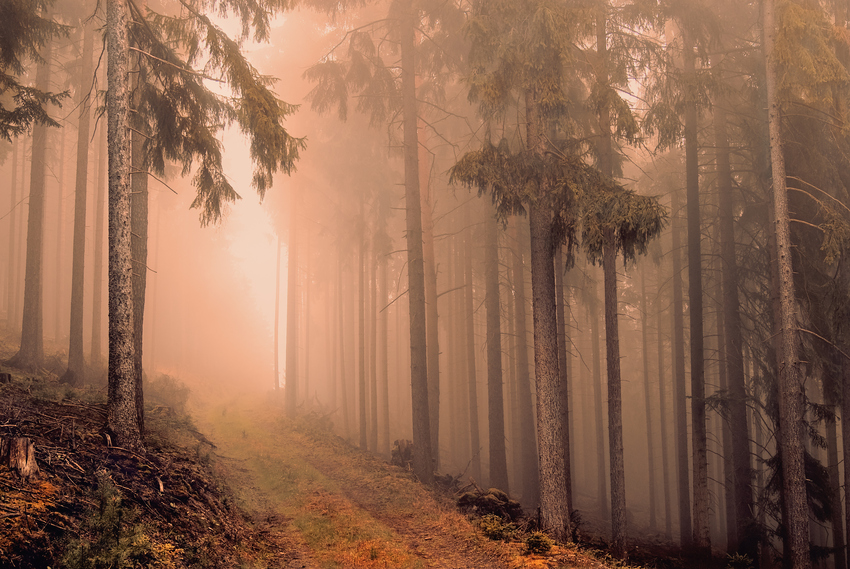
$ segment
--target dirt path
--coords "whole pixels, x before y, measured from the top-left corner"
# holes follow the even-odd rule
[[[243,398],[209,410],[199,417],[200,426],[218,446],[216,463],[221,474],[234,489],[240,502],[281,550],[269,554],[269,567],[300,568],[435,568],[456,569],[479,568],[508,568],[510,551],[485,538],[448,504],[413,481],[410,474],[357,450],[320,428],[318,421],[302,420],[294,423],[280,418],[280,412],[267,402]]]

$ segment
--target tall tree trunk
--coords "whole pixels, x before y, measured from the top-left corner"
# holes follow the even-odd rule
[[[415,31],[418,14],[411,1],[407,0],[403,7],[404,18],[401,31],[401,61],[403,117],[406,223],[406,235],[408,258],[411,359],[411,388],[414,449],[414,472],[421,482],[429,484],[433,481],[433,471],[429,410],[429,393],[426,344],[426,320],[425,281],[422,246],[422,219],[419,184],[418,155],[417,110],[415,80]]]
[[[280,309],[280,288],[281,248],[281,238],[279,233],[277,237],[276,254],[275,293],[274,326],[274,344],[273,348],[274,356],[274,388],[276,392],[280,391],[279,349]]]
[[[100,137],[100,147],[98,165],[95,223],[94,251],[93,286],[92,328],[90,366],[95,369],[99,368],[102,362],[102,316],[103,282],[104,223],[105,218],[107,181],[105,177],[107,170],[107,146],[105,133],[101,132]]]
[[[778,444],[782,459],[783,493],[787,519],[783,520],[787,531],[786,556],[791,560],[792,569],[806,569],[811,567],[808,536],[808,510],[804,461],[803,422],[805,396],[803,382],[804,376],[798,352],[797,311],[791,253],[790,220],[787,197],[786,178],[781,128],[781,109],[777,91],[778,63],[775,48],[774,0],[763,0],[763,18],[768,117],[773,190],[774,228],[777,250],[779,309],[778,317],[780,348],[777,352],[779,381],[778,386],[779,428]]]
[[[17,241],[17,218],[18,160],[19,148],[24,143],[14,143],[12,150],[12,166],[9,217],[10,217],[8,249],[6,313],[7,313],[7,329],[12,330],[17,324],[16,296],[15,292],[18,278],[17,269],[18,264],[17,259],[18,252]]]
[[[20,350],[7,362],[11,366],[34,371],[42,366],[44,359],[43,334],[43,261],[45,176],[48,126],[37,124],[32,129],[33,136],[31,160],[30,187],[28,202],[25,279],[21,341]],[[36,72],[36,88],[42,91],[50,90],[50,65],[52,58],[52,41],[48,41],[43,50],[44,62],[38,65]]]
[[[673,213],[672,232],[673,280],[672,330],[673,346],[675,415],[676,425],[676,448],[677,458],[680,543],[683,548],[689,548],[693,542],[691,519],[687,424],[687,402],[684,349],[683,294],[683,286],[681,274],[681,224],[679,212],[680,207],[678,195],[674,192],[672,196],[672,207]]]
[[[836,420],[826,420],[827,461],[831,494],[831,503],[832,507],[831,520],[834,554],[835,569],[846,569],[846,555],[844,537],[844,529],[841,496],[841,487],[839,471],[838,446]]]
[[[605,232],[605,244],[603,248],[604,299],[608,396],[609,443],[611,488],[612,551],[614,556],[623,559],[626,555],[626,543],[625,476],[624,469],[619,334],[617,311],[618,306],[616,265],[617,253],[613,228],[606,228]],[[613,178],[613,155],[609,107],[607,100],[599,108],[600,143],[599,148],[599,169],[604,176]],[[597,16],[597,51],[600,63],[597,80],[603,89],[608,89],[608,74],[607,37],[606,33],[607,5],[603,5]]]
[[[719,222],[722,267],[723,319],[724,326],[726,375],[729,386],[729,430],[736,435],[731,438],[731,453],[733,471],[735,520],[735,542],[729,547],[756,560],[758,537],[754,531],[752,473],[749,445],[749,433],[747,417],[747,396],[744,376],[742,331],[739,311],[740,307],[738,292],[738,272],[734,231],[734,204],[729,145],[724,100],[715,108],[715,128],[718,166]]]
[[[299,303],[298,290],[298,233],[297,228],[298,210],[298,196],[296,188],[290,188],[289,237],[287,247],[287,297],[285,367],[285,412],[290,418],[295,416],[297,406],[298,342]]]
[[[527,338],[525,277],[523,256],[528,243],[525,238],[524,231],[519,231],[519,221],[515,218],[510,222],[516,248],[512,256],[512,266],[514,290],[515,294],[514,299],[516,358],[516,385],[518,401],[517,414],[520,437],[518,443],[522,480],[522,496],[526,507],[535,508],[539,502],[540,482],[537,466],[537,442],[535,438],[534,413],[529,372]]]
[[[597,282],[593,280],[592,285],[590,313],[591,334],[592,380],[594,403],[594,415],[596,442],[597,506],[600,516],[606,520],[609,516],[608,487],[606,473],[604,420],[601,368],[601,359],[598,298]]]
[[[61,129],[57,134],[59,141],[59,158],[55,172],[56,178],[56,197],[57,215],[55,225],[55,255],[54,274],[52,279],[54,304],[53,317],[53,338],[56,343],[61,342],[63,329],[61,322],[62,304],[64,293],[64,272],[62,268],[62,262],[65,257],[64,245],[66,241],[64,204],[65,176],[65,161],[66,139],[65,132]]]
[[[505,441],[505,429],[502,366],[501,317],[501,306],[499,284],[498,239],[498,228],[494,209],[483,209],[485,215],[484,230],[485,307],[487,316],[487,349],[489,452],[489,485],[509,493],[509,488]]]
[[[426,310],[426,336],[430,430],[432,455],[435,470],[439,470],[441,457],[440,440],[440,362],[437,279],[436,260],[434,248],[433,221],[433,201],[431,197],[431,161],[426,147],[422,143],[418,148],[419,172],[422,225],[423,257],[425,280]],[[417,136],[419,141],[425,141],[425,122],[419,117],[417,123]]]
[[[475,338],[472,259],[473,261],[471,229],[467,229],[467,234],[464,240],[464,308],[466,331],[465,337],[468,387],[469,413],[469,425],[471,452],[471,475],[475,480],[482,481],[481,443],[480,439],[479,422]],[[465,210],[466,227],[469,227],[469,206]]]
[[[146,127],[139,113],[133,113],[130,120],[133,127],[131,135],[131,239],[133,304],[135,389],[136,395],[136,409],[140,430],[144,432],[143,363],[144,323],[147,277],[148,215],[148,177],[143,149]],[[130,84],[135,83],[138,77],[137,72]]]
[[[340,384],[340,399],[343,412],[343,416],[344,432],[346,437],[350,437],[352,428],[349,410],[349,403],[346,374],[345,341],[345,308],[346,304],[344,296],[343,275],[344,264],[342,246],[339,250],[338,275],[338,281],[337,285],[338,295],[338,308],[339,356]]]
[[[657,363],[657,371],[659,390],[659,409],[661,445],[662,478],[664,502],[665,536],[668,540],[672,539],[671,491],[670,468],[668,453],[669,446],[668,439],[668,429],[671,415],[668,411],[667,402],[667,390],[664,373],[666,365],[670,362],[665,357],[662,331],[663,327],[663,309],[661,299],[661,284],[662,275],[660,270],[657,274],[658,289],[656,296]]]
[[[558,341],[559,368],[561,387],[561,402],[564,415],[564,435],[563,439],[565,462],[565,474],[567,487],[568,503],[573,504],[573,485],[571,471],[571,446],[570,442],[571,428],[570,400],[568,371],[569,367],[567,341],[568,337],[567,330],[564,293],[564,267],[562,251],[559,247],[555,253],[555,276]]]
[[[537,424],[540,490],[540,515],[543,526],[552,531],[557,539],[567,541],[571,536],[570,509],[566,485],[563,440],[563,412],[561,405],[557,342],[557,321],[555,301],[554,254],[556,245],[552,228],[552,215],[548,208],[548,182],[544,180],[539,189],[538,199],[528,207],[531,248],[531,261],[536,391],[537,395]],[[542,160],[545,148],[538,96],[535,91],[528,89],[525,93],[528,149]]]
[[[652,402],[649,367],[649,339],[647,322],[649,318],[649,310],[646,290],[645,271],[641,271],[640,276],[641,311],[641,327],[643,372],[647,443],[649,490],[649,511],[650,529],[655,531],[657,527],[656,509],[657,511],[655,450],[652,423]],[[664,417],[664,411],[660,410],[658,417]]]
[[[358,391],[357,389],[359,445],[362,450],[367,450],[368,444],[367,399],[366,358],[366,337],[365,322],[366,312],[365,308],[366,300],[366,280],[365,276],[366,270],[366,234],[363,204],[361,200],[359,221],[360,225],[359,237],[360,239],[358,261]]]
[[[78,127],[75,191],[72,280],[68,367],[61,381],[77,386],[84,380],[85,370],[83,335],[84,296],[86,209],[88,177],[88,159],[91,105],[87,88],[91,81],[94,31],[89,24],[84,31],[82,58],[82,68],[78,86],[80,111]]]
[[[390,426],[389,382],[388,361],[388,310],[387,301],[388,279],[388,265],[386,256],[382,255],[379,260],[378,289],[378,306],[376,307],[379,311],[378,322],[379,329],[378,334],[378,378],[379,382],[382,424],[382,439],[381,454],[390,457],[391,451]]]
[[[603,255],[606,343],[606,351],[608,386],[608,412],[611,485],[612,552],[614,556],[623,559],[626,555],[626,520],[625,487],[622,411],[622,397],[621,392],[619,336],[617,308],[617,296],[616,251],[614,247],[613,229],[606,229],[606,243]]]
[[[694,481],[693,490],[693,516],[694,545],[700,554],[710,553],[710,531],[706,424],[702,276],[699,194],[699,172],[697,131],[698,127],[695,95],[690,93],[686,97],[685,118],[685,145],[686,167],[687,210],[688,296],[690,335],[691,400],[692,418],[693,470]],[[693,44],[687,33],[682,37],[685,41],[684,56],[685,75],[696,78]],[[694,79],[688,84],[696,84]]]
[[[369,316],[370,326],[370,387],[369,391],[370,397],[370,412],[369,447],[375,454],[379,454],[378,443],[378,385],[377,354],[378,332],[377,279],[378,252],[373,242],[370,281],[370,292],[371,296]]]
[[[142,446],[141,431],[136,410],[136,391],[135,387],[133,305],[130,194],[130,168],[131,164],[129,127],[128,24],[127,4],[123,1],[108,2],[106,27],[108,59],[107,66],[108,87],[107,100],[109,165],[109,357],[107,420],[107,428],[114,436],[113,443],[126,448],[137,448]]]

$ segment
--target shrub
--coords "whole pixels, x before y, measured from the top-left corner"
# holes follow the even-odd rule
[[[120,569],[153,568],[165,569],[174,567],[179,550],[168,544],[158,544],[145,534],[142,525],[134,524],[133,512],[123,507],[120,494],[107,473],[102,471],[98,475],[98,487],[95,494],[96,508],[91,511],[84,523],[80,538],[71,542],[64,558],[64,566],[70,569]]]
[[[554,542],[544,533],[539,531],[534,531],[528,535],[528,536],[525,540],[526,551],[531,554],[544,554],[549,552]]]
[[[501,540],[505,541],[511,539],[516,530],[516,526],[512,523],[506,523],[500,516],[493,514],[487,514],[480,519],[479,526],[486,537],[492,540]]]

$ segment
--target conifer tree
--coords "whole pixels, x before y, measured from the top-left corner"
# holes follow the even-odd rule
[[[221,14],[230,14],[240,19],[242,38],[252,37],[256,41],[267,41],[273,13],[289,7],[286,0],[247,2],[243,0],[180,0],[180,13],[175,15],[140,9],[133,0],[108,2],[107,36],[116,43],[109,44],[109,97],[110,151],[116,153],[110,160],[110,289],[123,290],[122,279],[133,271],[129,242],[115,241],[119,227],[129,235],[129,226],[113,217],[124,210],[113,198],[126,192],[124,176],[130,174],[129,166],[121,166],[122,140],[129,130],[128,115],[130,100],[151,136],[145,139],[142,164],[152,173],[163,176],[167,160],[181,163],[184,175],[195,169],[193,181],[197,194],[192,206],[199,209],[202,225],[220,221],[227,205],[240,197],[224,175],[221,144],[218,136],[224,126],[235,123],[248,138],[254,168],[253,186],[262,198],[277,171],[291,172],[305,141],[291,136],[282,123],[296,108],[278,99],[271,90],[274,80],[259,73],[242,54],[239,41],[230,38],[204,14],[213,7]],[[123,343],[133,340],[133,300],[110,295],[110,410],[107,427],[116,435],[116,443],[131,446],[141,445],[140,373],[126,374],[127,357],[133,367],[134,348]],[[122,93],[127,80],[127,55],[131,50],[139,56],[139,79],[132,97]],[[207,78],[228,85],[234,96],[226,97],[212,92],[204,83]],[[129,418],[123,395],[128,381],[132,383],[134,420]],[[138,270],[147,270],[143,260],[135,260],[142,263]],[[129,338],[118,331],[130,329]],[[203,72],[192,67],[203,63]],[[144,298],[140,289],[135,295]]]
[[[0,138],[9,141],[13,138],[29,131],[33,124],[57,127],[58,123],[48,112],[49,105],[60,105],[69,94],[52,92],[48,86],[38,84],[31,86],[23,79],[28,62],[45,63],[43,49],[54,36],[67,33],[67,29],[53,21],[48,12],[56,0],[8,0],[0,4],[0,19],[3,23],[3,33],[0,39],[0,103]]]

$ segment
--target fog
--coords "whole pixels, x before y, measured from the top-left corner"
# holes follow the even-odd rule
[[[288,134],[306,141],[289,175],[281,163],[263,197],[255,190],[251,130],[235,123],[218,130],[226,179],[242,199],[224,203],[223,217],[205,225],[196,206],[198,159],[187,169],[169,159],[162,174],[148,173],[147,248],[146,283],[142,363],[147,378],[167,374],[189,385],[195,405],[243,393],[267,394],[285,416],[319,416],[348,442],[390,460],[398,441],[422,442],[416,430],[417,345],[427,358],[431,459],[435,471],[484,487],[499,485],[548,522],[547,458],[559,453],[583,536],[617,543],[618,473],[624,473],[625,526],[632,541],[770,556],[782,541],[777,431],[779,426],[778,303],[770,149],[758,7],[748,3],[700,12],[714,27],[674,14],[628,20],[624,2],[605,3],[609,31],[592,17],[573,33],[557,62],[520,73],[503,61],[524,57],[520,27],[482,41],[486,10],[463,2],[421,7],[416,35],[415,117],[408,121],[398,3],[328,6],[310,1],[271,20],[269,39],[245,37],[240,50],[261,75],[274,76],[273,94],[295,108],[281,120]],[[844,120],[848,75],[836,46],[835,98],[826,103],[814,77],[788,71],[780,90],[786,106],[800,110],[785,117],[787,183],[805,188],[791,194],[797,312],[800,326],[813,332],[802,338],[805,450],[828,488],[813,501],[838,508],[838,519],[812,506],[811,544],[841,548],[839,463],[847,440],[836,430],[846,343],[844,325],[846,226],[846,131],[817,120]],[[39,366],[62,376],[69,349],[79,100],[92,81],[79,77],[81,22],[70,16],[75,1],[62,0],[56,18],[72,30],[52,43],[50,91],[69,91],[70,99],[48,111],[60,124],[46,134],[41,322],[46,358]],[[87,163],[83,342],[87,370],[84,384],[105,391],[108,320],[106,219],[106,115],[95,107]],[[19,342],[24,320],[28,196],[33,169],[33,134],[27,132],[0,147],[0,320],[7,336]],[[411,164],[418,168],[423,256],[415,266],[409,252]],[[227,80],[207,77],[202,84],[223,99],[240,101]],[[415,314],[413,270],[424,273],[425,313]],[[556,282],[544,291],[536,259],[544,248]],[[563,317],[546,329],[541,301],[563,303]],[[809,7],[824,26],[845,26],[831,8]],[[236,17],[219,14],[213,21],[229,35],[241,34]],[[105,62],[94,71],[97,106],[105,102]],[[549,237],[536,241],[536,212],[546,206]],[[608,286],[609,315],[616,313],[617,333],[606,330],[605,301]],[[608,446],[622,436],[622,467],[610,464],[619,451]],[[417,322],[424,322],[426,343],[410,339]],[[177,14],[178,8],[163,0],[151,8]],[[743,458],[732,459],[736,440],[743,440]],[[553,74],[533,83],[531,70]],[[487,352],[499,340],[498,360]],[[35,67],[22,76],[36,82]],[[94,62],[102,46],[95,36]],[[563,437],[551,448],[551,432]]]

